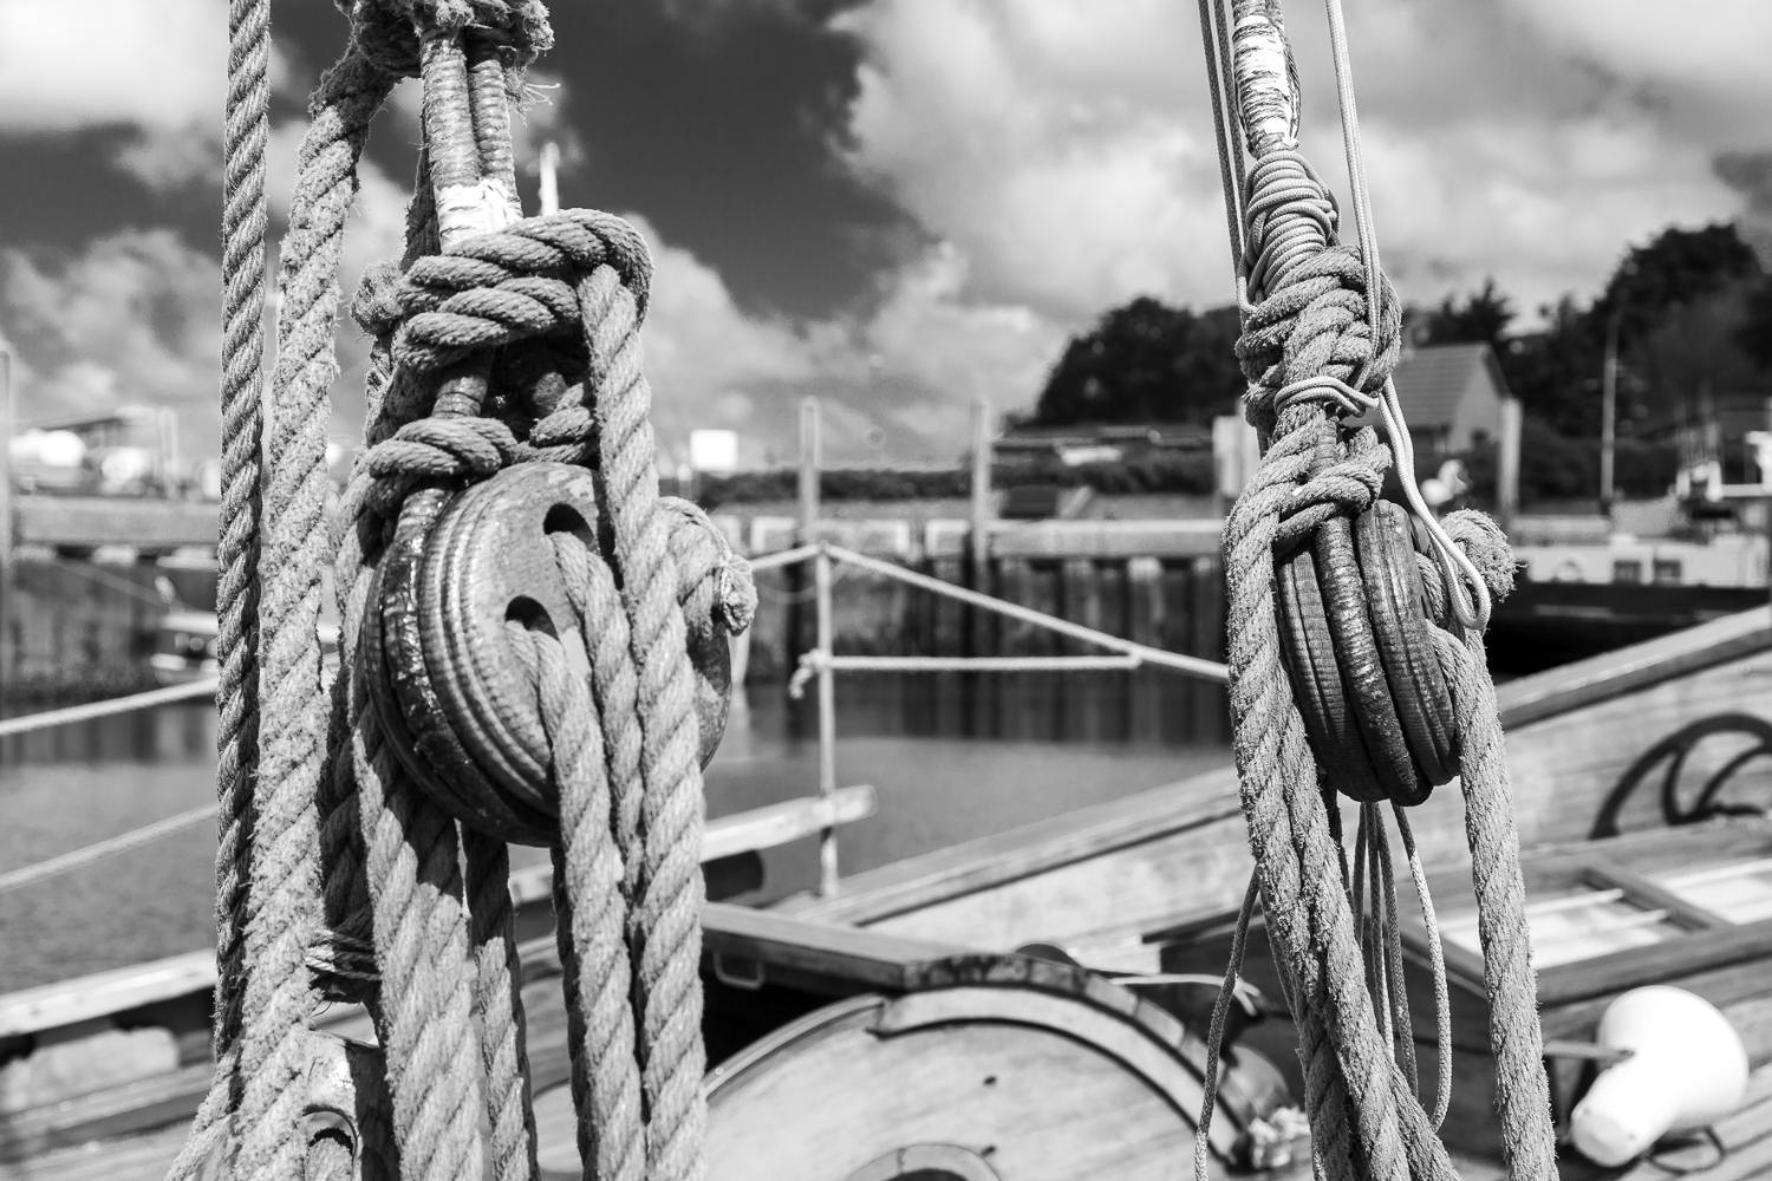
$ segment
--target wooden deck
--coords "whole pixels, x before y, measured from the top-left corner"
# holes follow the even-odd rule
[[[1095,1176],[1185,1176],[1188,1079],[1197,1039],[1178,1023],[1174,998],[1115,985],[1114,974],[1162,968],[1164,948],[1205,934],[1199,924],[1239,902],[1250,869],[1234,774],[1230,768],[858,875],[834,899],[799,898],[767,914],[714,904],[707,913],[704,977],[709,987],[711,1060],[728,1064],[710,1076],[716,1112],[745,1110],[744,1127],[775,1126],[774,1140],[727,1128],[732,1178],[823,1181],[805,1162],[773,1173],[758,1166],[821,1090],[796,1071],[817,1061],[851,1114],[816,1134],[840,1149],[900,1122],[946,1135],[950,1111],[970,1112],[1032,1145],[1065,1117],[1030,1094],[1008,1106],[989,1103],[1006,1072],[1044,1074],[1072,1050],[1039,1040],[1040,1021],[1103,1019],[1091,1053],[1060,1071],[1097,1072],[1077,1110],[1109,1127],[1119,1112],[1145,1113],[1108,1138],[1149,1137],[1166,1171],[1141,1172],[1145,1162],[1098,1161]],[[1603,815],[1625,830],[1662,826],[1660,783],[1651,776],[1628,800],[1617,797],[1620,782],[1663,737],[1709,719],[1772,718],[1772,612],[1757,611],[1502,688],[1522,839],[1536,850],[1586,842]],[[0,1123],[0,1180],[161,1177],[208,1078],[197,1061],[172,1075],[14,1115]],[[524,994],[548,1177],[573,1176],[564,1025],[551,941],[526,944]],[[1772,1068],[1760,1063],[1749,1105],[1716,1128],[1725,1151],[1684,1147],[1660,1159],[1689,1166],[1700,1181],[1744,1181],[1772,1170]],[[1423,854],[1452,883],[1465,862],[1462,806],[1444,790],[1415,814]],[[1772,951],[1695,966],[1724,974],[1754,1017],[1754,1038],[1772,1034],[1772,1007],[1758,969]],[[1574,1038],[1619,982],[1599,978],[1558,997]],[[1720,798],[1732,803],[1772,803],[1772,766],[1739,767]],[[759,830],[804,836],[850,806],[828,801],[787,823],[772,815]],[[951,1039],[905,1057],[889,1034],[923,1028],[926,1021],[951,1025]],[[1005,953],[1034,942],[1060,945],[1084,967],[1064,967]],[[1611,1174],[1569,1161],[1564,1181],[1665,1176],[1655,1164]],[[1064,1177],[1061,1148],[1046,1146],[1015,1177]],[[1729,763],[1730,751],[1695,746],[1684,766],[1699,776]],[[344,1009],[327,1017],[327,1030],[360,1038],[370,1031],[364,1014]],[[888,1154],[850,1176],[891,1178],[919,1159]],[[0,1003],[0,1030],[42,1028],[43,1014],[24,1017]],[[759,1103],[776,1086],[801,1097],[791,1115]],[[1496,1181],[1498,1165],[1471,1160],[1465,1177]],[[977,1078],[976,1056],[1001,1053],[1004,1066]],[[117,999],[109,1000],[55,1020],[95,1018]],[[847,1072],[874,1060],[884,1085]],[[918,1107],[912,1100],[926,1083],[943,1101]],[[775,1079],[749,1091],[735,1079]]]

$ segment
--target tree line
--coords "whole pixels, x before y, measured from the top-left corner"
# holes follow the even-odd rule
[[[1615,483],[1623,496],[1659,496],[1672,484],[1679,463],[1678,428],[1704,421],[1717,408],[1772,398],[1772,278],[1732,224],[1670,228],[1627,250],[1604,285],[1584,301],[1571,293],[1539,311],[1537,327],[1519,332],[1517,303],[1490,278],[1475,290],[1404,310],[1404,332],[1412,345],[1486,343],[1494,349],[1505,378],[1524,410],[1520,490],[1525,501],[1592,498],[1598,490],[1602,374],[1609,336],[1617,339]],[[1152,422],[1206,425],[1216,416],[1237,413],[1245,383],[1234,352],[1241,325],[1234,305],[1195,311],[1143,295],[1104,313],[1093,326],[1071,339],[1050,371],[1031,412],[1009,418],[1009,425],[1063,426]],[[1208,493],[1215,479],[1210,455],[1174,454],[1123,463],[1000,465],[992,476],[999,487],[1027,483],[1086,484],[1106,493]],[[968,472],[864,470],[823,472],[822,495],[831,500],[956,499],[968,495]],[[796,476],[791,470],[703,479],[699,495],[709,505],[793,499]],[[1464,456],[1480,496],[1493,487],[1495,459],[1492,443]],[[1419,455],[1426,476],[1444,457]]]
[[[1660,495],[1672,483],[1678,463],[1677,428],[1704,421],[1715,408],[1772,396],[1772,279],[1732,224],[1670,228],[1628,251],[1598,293],[1585,302],[1570,294],[1540,311],[1541,327],[1517,333],[1518,307],[1491,278],[1475,291],[1405,310],[1405,334],[1413,345],[1484,343],[1493,346],[1509,386],[1523,404],[1522,496],[1531,499],[1593,496],[1597,489],[1602,374],[1609,336],[1617,341],[1616,460],[1618,489],[1626,495]],[[1033,410],[1018,421],[1051,426],[1157,421],[1205,424],[1218,415],[1237,413],[1245,382],[1233,352],[1240,323],[1234,306],[1197,311],[1142,296],[1106,312],[1092,328],[1072,339],[1053,368]],[[1493,471],[1493,454],[1468,456],[1481,484]]]

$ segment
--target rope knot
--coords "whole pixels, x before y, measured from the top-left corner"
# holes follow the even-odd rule
[[[1286,551],[1305,541],[1330,516],[1356,517],[1377,501],[1391,458],[1389,449],[1369,426],[1354,433],[1344,451],[1336,442],[1336,426],[1330,421],[1318,418],[1313,428],[1292,430],[1276,438],[1269,452],[1269,460],[1286,493],[1278,503],[1279,526],[1275,537],[1275,550]]]
[[[352,318],[367,336],[379,340],[391,336],[399,324],[401,317],[400,294],[402,275],[399,265],[392,260],[379,260],[366,268],[351,306]]]
[[[1247,417],[1260,429],[1269,433],[1286,406],[1299,402],[1331,403],[1341,414],[1356,413],[1371,404],[1376,391],[1383,389],[1401,354],[1401,307],[1387,279],[1379,277],[1380,320],[1378,340],[1373,341],[1367,307],[1369,275],[1357,248],[1333,244],[1293,266],[1273,292],[1250,312],[1236,350],[1250,385],[1245,401]]]
[[[418,372],[432,372],[475,353],[526,340],[545,339],[581,349],[582,316],[578,286],[601,267],[613,268],[643,315],[652,268],[644,240],[628,222],[603,212],[576,210],[524,220],[502,230],[473,237],[453,252],[419,258],[405,273],[393,298],[400,322],[391,345],[395,362]],[[388,302],[379,282],[358,301],[373,323],[380,324]]]
[[[1515,585],[1516,561],[1506,534],[1494,519],[1482,512],[1466,509],[1448,514],[1440,523],[1455,545],[1468,557],[1488,588],[1493,600],[1498,602],[1510,595]],[[1436,557],[1433,545],[1416,522],[1417,563],[1420,568],[1428,617],[1440,626],[1451,630],[1453,622],[1444,566]]]
[[[675,514],[671,526],[671,548],[678,570],[680,597],[690,635],[700,637],[716,627],[733,636],[748,630],[757,608],[757,593],[749,563],[735,552],[726,537],[699,506],[684,499],[668,497],[660,499],[660,510]]]
[[[373,447],[368,459],[369,474],[381,480],[439,480],[490,476],[503,468],[516,449],[516,441],[507,425],[494,419],[470,416],[424,418],[405,424],[392,437]]]
[[[416,77],[420,71],[422,43],[429,38],[457,36],[471,31],[497,47],[508,68],[523,69],[552,47],[553,35],[542,0],[334,0],[335,6],[350,20],[353,44],[361,56],[390,77]]]

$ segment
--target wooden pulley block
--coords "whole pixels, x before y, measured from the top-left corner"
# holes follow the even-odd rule
[[[1308,740],[1328,785],[1360,802],[1377,802],[1387,797],[1375,776],[1348,695],[1337,659],[1312,551],[1307,545],[1282,560],[1275,570],[1281,649]]]
[[[377,587],[378,633],[366,638],[367,659],[381,658],[382,668],[368,670],[388,688],[377,708],[403,760],[444,807],[464,822],[518,844],[545,845],[552,842],[559,807],[551,785],[549,747],[532,670],[514,627],[546,632],[559,642],[574,673],[589,678],[590,665],[582,631],[598,622],[581,620],[555,555],[554,534],[574,533],[596,554],[599,518],[594,474],[575,465],[535,462],[512,467],[442,503],[441,494],[421,493],[408,501],[421,506],[404,514]],[[703,766],[710,760],[723,734],[730,694],[730,655],[725,635],[716,625],[691,646]]]
[[[557,825],[551,815],[495,788],[463,745],[453,717],[438,694],[425,658],[421,636],[420,583],[426,546],[449,499],[449,492],[432,488],[408,496],[370,592],[360,649],[362,669],[383,735],[407,771],[430,796],[456,818],[506,842],[545,846]]]
[[[1433,642],[1408,514],[1399,505],[1381,501],[1355,521],[1354,533],[1378,654],[1407,746],[1427,792],[1457,776],[1459,751],[1457,718]]]
[[[1317,529],[1313,542],[1319,584],[1326,610],[1335,656],[1349,694],[1352,711],[1384,798],[1405,806],[1422,802],[1431,790],[1418,773],[1380,653],[1367,587],[1368,572],[1359,565],[1351,524],[1345,517],[1332,517]]]

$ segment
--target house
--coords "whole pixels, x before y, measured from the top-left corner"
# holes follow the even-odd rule
[[[1499,438],[1503,400],[1510,394],[1494,350],[1486,343],[1425,346],[1406,350],[1392,377],[1418,453],[1428,455],[1456,455],[1467,451],[1480,442]],[[1378,426],[1376,414],[1368,413],[1353,422]]]

